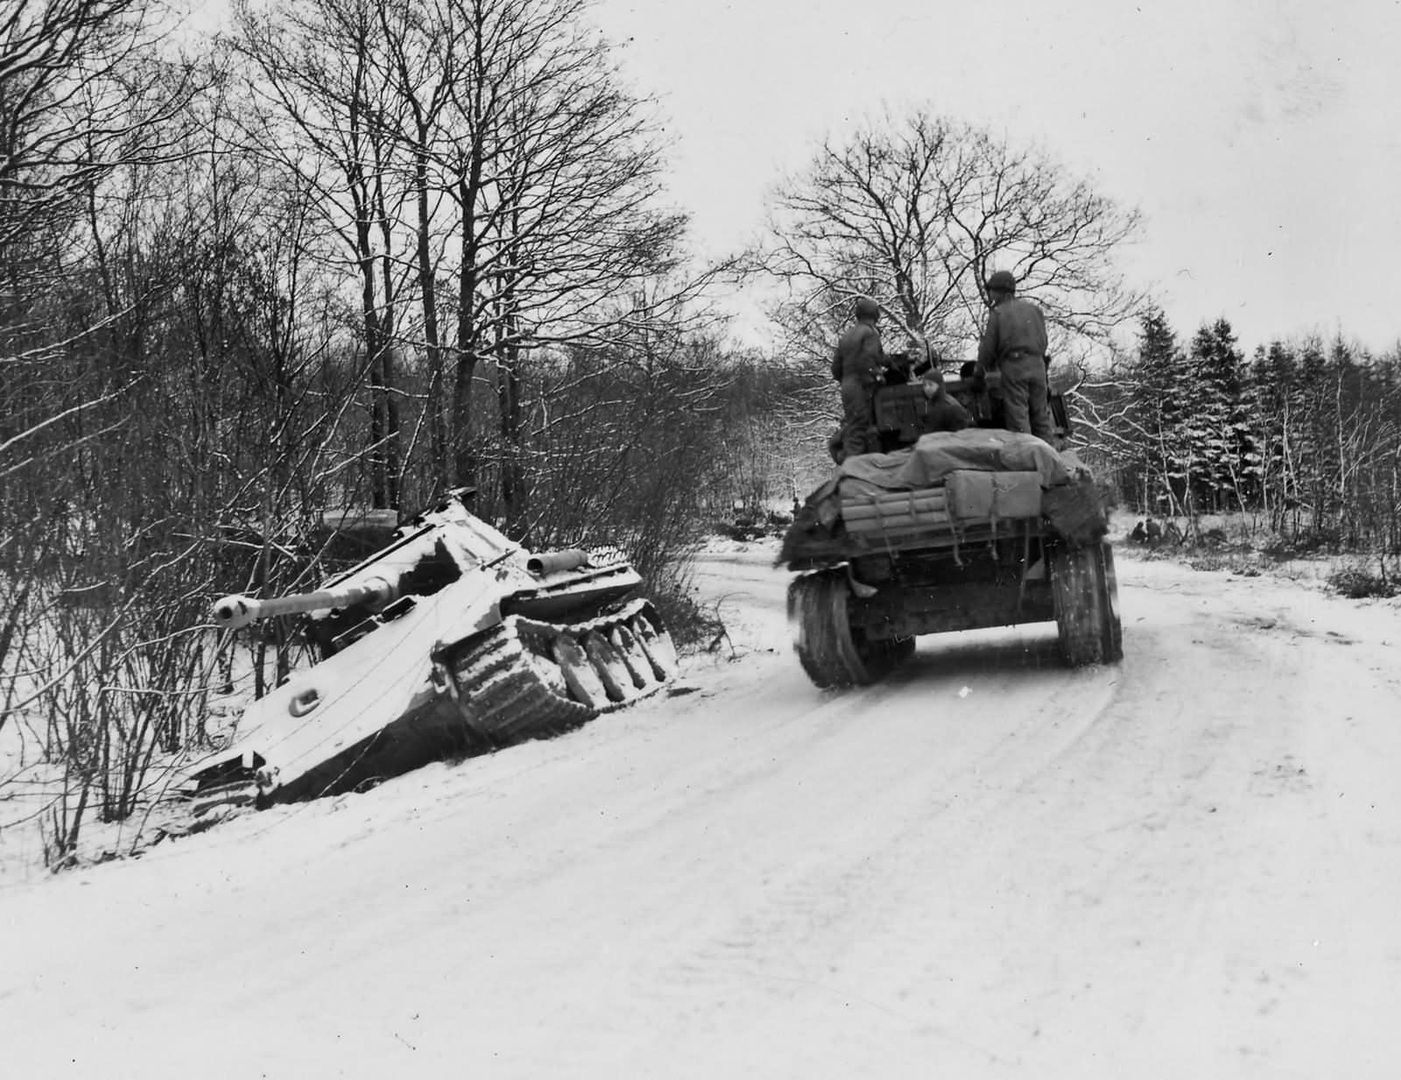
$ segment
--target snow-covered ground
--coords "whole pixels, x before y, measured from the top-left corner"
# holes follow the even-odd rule
[[[676,1077],[1394,1078],[1401,1069],[1401,666],[1401,608],[1394,602],[1354,603],[1269,577],[1237,577],[1119,554],[1126,657],[1122,666],[1068,672],[1057,663],[1051,626],[922,639],[914,659],[886,684],[856,692],[816,692],[787,648],[783,573],[769,568],[772,547],[736,545],[707,558],[696,581],[730,628],[716,655],[689,663],[682,693],[605,717],[569,736],[450,766],[432,766],[367,793],[246,816],[130,860],[0,888],[0,1063],[11,1078]]]

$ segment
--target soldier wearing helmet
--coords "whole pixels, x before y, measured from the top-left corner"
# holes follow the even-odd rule
[[[1047,335],[1044,317],[1039,307],[1030,301],[1015,296],[1016,280],[1010,272],[1003,270],[990,274],[985,284],[991,312],[978,349],[977,366],[979,374],[994,371],[1000,373],[1006,427],[1010,430],[1034,434],[1049,444],[1055,445],[1054,428],[1048,404],[1047,363]]]
[[[921,385],[927,404],[922,415],[920,429],[922,434],[950,431],[960,431],[973,425],[971,413],[947,391],[942,372],[935,366],[923,373]]]
[[[880,333],[876,326],[881,311],[875,301],[865,296],[856,299],[854,308],[855,322],[841,334],[833,357],[832,375],[840,383],[843,412],[842,425],[839,433],[843,458],[859,454],[880,451],[879,439],[874,427],[873,393],[888,362],[882,346]]]

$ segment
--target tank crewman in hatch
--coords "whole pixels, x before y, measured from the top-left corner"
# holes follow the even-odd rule
[[[964,406],[950,395],[945,387],[942,372],[935,367],[924,372],[921,382],[927,405],[921,424],[921,434],[959,431],[972,426],[972,416]]]
[[[1048,404],[1047,361],[1047,335],[1044,317],[1039,307],[1030,301],[1015,296],[1016,280],[1010,272],[1003,270],[991,274],[985,283],[991,312],[978,349],[977,366],[979,374],[995,371],[1000,373],[1006,429],[1034,434],[1051,445],[1055,445],[1054,428]]]
[[[867,297],[861,297],[856,300],[854,311],[855,322],[842,333],[835,351],[832,366],[833,377],[840,383],[843,412],[840,436],[844,458],[880,450],[879,439],[874,427],[873,393],[883,371],[889,364],[883,349],[877,323],[881,311],[875,301]]]

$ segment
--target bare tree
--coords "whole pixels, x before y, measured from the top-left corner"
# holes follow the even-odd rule
[[[74,494],[67,482],[71,457],[121,424],[111,410],[133,383],[132,375],[107,365],[76,380],[66,356],[94,334],[116,332],[126,309],[112,303],[84,312],[79,320],[55,317],[54,295],[86,247],[80,234],[96,194],[118,168],[160,160],[183,129],[175,120],[191,89],[182,72],[153,55],[147,0],[12,0],[0,10],[0,522],[0,727],[15,685],[11,662],[21,648],[35,588],[32,573],[65,543],[64,528]]]
[[[451,8],[436,10],[437,19],[428,19],[416,0],[388,0],[379,7],[379,23],[385,49],[384,61],[388,82],[398,107],[388,115],[393,135],[406,151],[411,171],[408,185],[412,196],[412,262],[417,281],[422,343],[427,376],[423,413],[428,427],[432,470],[438,477],[446,477],[451,437],[448,412],[439,404],[445,397],[446,376],[445,345],[441,328],[438,274],[444,269],[445,257],[440,228],[441,206],[447,197],[440,170],[435,167],[435,148],[460,70],[461,50],[443,45],[456,39],[455,20]]]
[[[71,218],[84,193],[122,162],[148,161],[179,139],[180,125],[171,123],[183,106],[189,90],[153,53],[155,38],[149,27],[150,0],[10,0],[0,12],[0,246],[47,232]]]
[[[439,68],[455,65],[440,123],[428,146],[434,173],[455,207],[455,324],[442,427],[453,450],[452,469],[461,483],[476,480],[471,391],[482,360],[495,362],[500,437],[508,447],[519,443],[519,383],[521,358],[532,348],[606,338],[609,321],[599,317],[603,300],[642,288],[675,265],[684,217],[657,211],[662,159],[649,110],[619,86],[604,42],[582,24],[586,0],[452,0],[435,13],[433,40],[443,56]],[[515,487],[507,469],[507,502]]]
[[[175,122],[192,89],[181,73],[153,55],[146,0],[16,0],[0,11],[0,473],[12,491],[26,472],[55,452],[51,440],[62,428],[54,416],[82,414],[110,389],[90,387],[89,400],[75,400],[72,385],[49,374],[54,351],[62,348],[35,314],[71,262],[78,231],[90,216],[97,190],[117,169],[158,161],[179,139],[183,126]],[[80,333],[111,327],[125,309],[111,302]]]
[[[483,452],[489,452],[506,507],[518,507],[524,491],[517,463],[522,442],[521,369],[532,352],[561,344],[618,340],[614,298],[649,290],[647,318],[677,318],[702,288],[707,275],[676,276],[685,217],[659,209],[663,156],[648,104],[621,89],[604,40],[584,24],[587,0],[321,0],[256,14],[241,8],[242,48],[255,62],[277,111],[299,134],[291,164],[325,187],[327,211],[346,238],[360,271],[365,340],[389,357],[397,344],[423,372],[422,419],[436,482],[479,484]],[[484,381],[494,384],[494,423],[473,395]],[[331,185],[312,163],[331,163],[339,181]],[[658,296],[655,285],[666,279],[677,283],[673,293]],[[399,386],[389,385],[385,399],[397,403]],[[410,301],[419,314],[415,322],[404,315]]]
[[[763,268],[788,286],[789,297],[776,312],[777,319],[811,355],[825,357],[837,325],[846,320],[856,295],[874,296],[898,330],[926,338],[937,351],[955,356],[967,351],[983,323],[985,278],[994,268],[1013,271],[1023,291],[1045,307],[1053,330],[1053,351],[1075,354],[1088,342],[1098,342],[1137,309],[1139,298],[1125,288],[1111,261],[1116,249],[1133,236],[1139,220],[1035,149],[1018,149],[975,128],[919,111],[905,119],[886,117],[839,145],[825,141],[806,170],[781,182],[774,197]]]
[[[398,240],[403,194],[393,184],[396,146],[389,136],[385,113],[394,107],[383,58],[383,40],[379,5],[368,0],[317,0],[313,3],[254,8],[244,1],[235,7],[239,31],[235,46],[257,71],[252,87],[268,104],[250,135],[262,152],[280,163],[317,197],[325,222],[341,240],[358,279],[358,315],[364,350],[364,374],[370,390],[370,424],[367,442],[372,503],[379,507],[397,505],[402,452],[399,381],[395,346],[397,310],[406,282]]]
[[[52,838],[54,859],[71,851],[96,784],[103,815],[124,816],[153,747],[172,733],[167,718],[155,714],[174,700],[160,678],[178,679],[180,670],[163,647],[145,585],[167,572],[171,553],[150,542],[171,517],[158,511],[171,433],[160,425],[150,398],[164,383],[155,328],[176,281],[167,260],[149,259],[151,232],[139,209],[150,201],[153,172],[179,158],[189,126],[185,109],[195,88],[186,66],[163,55],[148,0],[16,0],[0,10],[0,567],[0,729],[15,719],[32,735],[36,717],[54,722],[39,726],[40,764],[61,776],[60,796],[47,807],[64,819]],[[178,590],[161,629],[190,621]],[[139,688],[122,685],[137,670],[157,680]],[[148,650],[128,651],[139,638],[153,646]]]

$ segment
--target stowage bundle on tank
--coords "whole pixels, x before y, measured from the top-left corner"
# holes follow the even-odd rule
[[[1101,493],[1090,473],[1073,453],[1059,451],[1040,438],[999,429],[972,428],[923,435],[911,446],[888,453],[858,454],[843,461],[833,478],[813,492],[785,536],[778,562],[799,574],[789,585],[788,611],[796,653],[805,672],[819,688],[873,683],[913,653],[915,636],[1035,622],[1056,622],[1060,652],[1069,665],[1119,662],[1123,652],[1112,547],[1105,540],[1107,518]]]
[[[530,553],[470,513],[456,496],[398,529],[392,543],[311,593],[262,600],[238,596],[221,598],[212,609],[215,624],[231,631],[265,618],[302,613],[318,661],[245,709],[231,747],[194,767],[187,788],[199,813],[221,806],[284,801],[349,790],[449,754],[471,753],[556,734],[653,693],[676,674],[676,653],[662,619],[652,602],[638,595],[642,578],[616,548]]]

